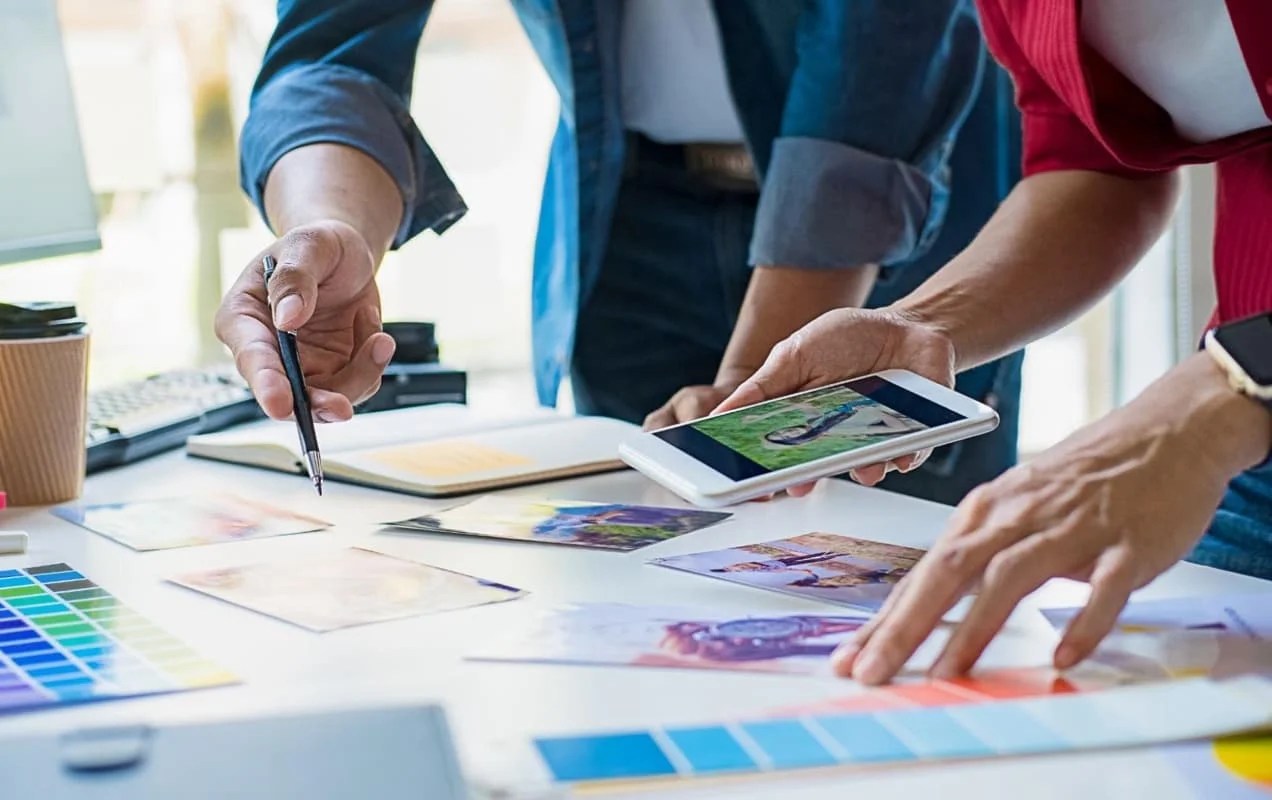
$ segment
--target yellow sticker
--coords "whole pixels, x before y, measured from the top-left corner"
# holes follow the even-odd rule
[[[385,449],[367,454],[368,458],[391,468],[429,479],[453,478],[534,464],[531,458],[468,441],[440,441],[420,443]]]
[[[1232,773],[1253,782],[1272,787],[1272,734],[1256,734],[1252,735],[1222,739],[1214,741],[1214,749],[1217,760]]]

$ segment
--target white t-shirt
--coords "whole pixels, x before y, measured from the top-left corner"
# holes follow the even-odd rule
[[[1271,125],[1241,50],[1224,0],[1086,0],[1082,6],[1081,30],[1085,41],[1170,115],[1180,136],[1195,142],[1206,142]]]
[[[710,142],[743,142],[742,127],[731,98],[719,32],[710,0],[624,0],[620,50],[621,104],[625,127],[664,143]]]

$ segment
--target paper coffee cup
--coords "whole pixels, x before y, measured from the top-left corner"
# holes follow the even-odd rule
[[[7,493],[9,505],[48,505],[75,499],[82,491],[85,472],[86,446],[88,335],[84,321],[77,316],[74,305],[44,303],[15,305],[0,304],[0,491]]]

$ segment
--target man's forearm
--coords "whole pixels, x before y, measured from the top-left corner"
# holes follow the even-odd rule
[[[323,220],[340,220],[360,232],[373,252],[377,265],[391,244],[401,223],[403,211],[403,198],[394,180],[376,161],[361,151],[344,145],[321,143],[298,148],[287,153],[279,159],[270,172],[264,194],[266,213],[275,232],[280,235],[302,225]]]
[[[1091,171],[1064,171],[1031,176],[1018,185],[969,247],[894,307],[947,333],[954,345],[959,370],[968,369],[1012,351],[1061,327],[1113,288],[1152,245],[1170,219],[1177,193],[1177,181],[1172,174],[1134,180]]]
[[[836,308],[862,306],[873,287],[878,271],[874,264],[860,267],[837,269],[808,269],[761,266],[755,269],[727,350],[722,360],[718,378],[723,382],[746,377],[761,365],[775,345],[812,320]]]

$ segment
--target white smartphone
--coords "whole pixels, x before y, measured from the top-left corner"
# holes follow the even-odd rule
[[[992,408],[906,370],[891,370],[741,408],[720,415],[633,436],[619,448],[622,460],[687,500],[701,506],[716,507],[759,497],[797,485],[989,432],[998,426],[998,415]]]

